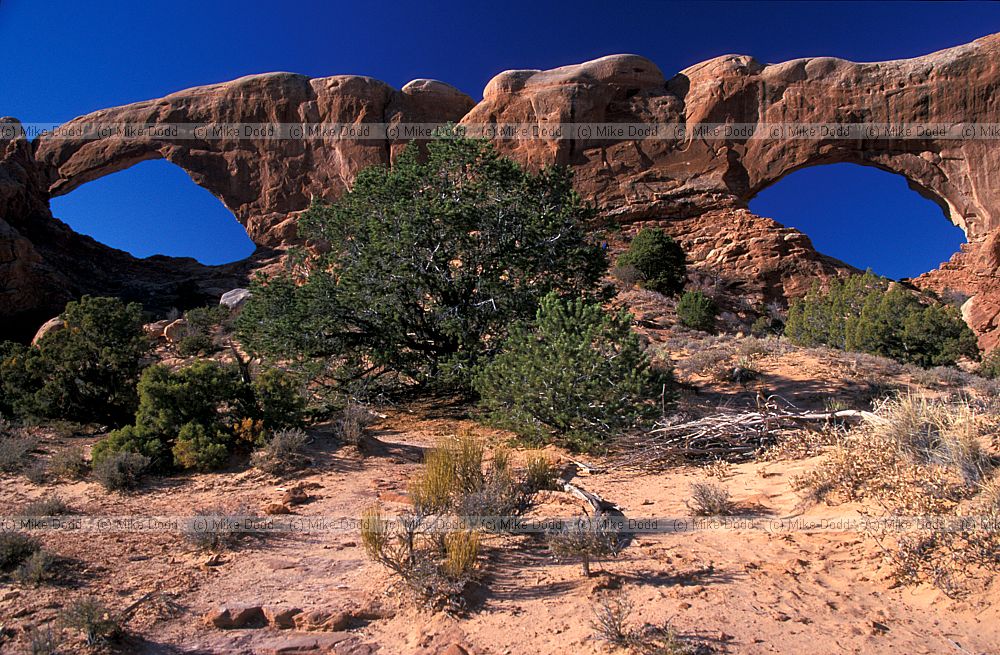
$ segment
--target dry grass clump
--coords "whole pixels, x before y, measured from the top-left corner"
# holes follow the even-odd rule
[[[24,561],[14,570],[13,577],[15,581],[22,585],[29,586],[38,586],[53,578],[56,559],[45,550],[37,550]]]
[[[525,485],[532,491],[548,490],[554,488],[557,476],[557,473],[549,457],[543,453],[532,453],[526,458],[524,477]]]
[[[751,382],[759,378],[761,374],[754,357],[744,355],[737,358],[737,360],[731,365],[721,367],[717,374],[724,380],[739,384],[745,387]]]
[[[529,455],[523,470],[513,468],[510,452],[504,448],[495,449],[489,458],[482,442],[468,431],[442,440],[425,453],[424,468],[410,481],[409,490],[413,512],[389,519],[378,506],[368,508],[362,516],[361,539],[368,557],[392,570],[423,604],[433,607],[459,611],[465,607],[465,589],[477,576],[477,565],[482,533],[508,531],[514,522],[505,520],[517,516],[527,508],[535,491],[551,486],[554,475],[551,465],[542,453]],[[442,522],[457,521],[464,528],[443,530]]]
[[[73,511],[69,504],[61,497],[57,495],[51,495],[26,503],[20,510],[19,515],[27,517],[39,517],[58,516],[72,514]]]
[[[76,630],[82,633],[88,646],[94,646],[111,641],[121,636],[124,631],[121,619],[101,602],[93,598],[83,598],[68,605],[60,614],[60,621],[67,628]]]
[[[55,655],[60,652],[63,642],[61,631],[55,631],[51,625],[45,628],[35,627],[28,632],[28,645],[27,652],[31,655]]]
[[[978,484],[992,467],[982,445],[982,439],[990,421],[981,415],[967,402],[941,402],[914,395],[904,395],[885,402],[865,425],[844,437],[816,470],[798,480],[797,486],[808,491],[815,500],[825,500],[835,494],[846,500],[875,499],[893,511],[941,513],[953,508],[959,501],[975,493]]]
[[[658,626],[646,625],[640,628],[629,626],[630,620],[634,605],[622,590],[599,597],[594,612],[594,619],[591,623],[594,638],[604,642],[614,649],[623,649],[644,655],[697,655],[711,651],[696,644],[682,639],[670,625]]]
[[[266,473],[273,475],[284,475],[308,466],[311,460],[302,453],[308,442],[308,436],[303,430],[296,428],[285,428],[274,431],[265,445],[254,452],[251,457],[251,462],[253,466]]]
[[[966,401],[943,402],[908,394],[883,403],[867,423],[843,438],[818,468],[795,482],[813,500],[848,500],[874,503],[888,514],[906,516],[933,516],[949,519],[976,517],[958,529],[946,526],[894,535],[895,548],[885,548],[898,582],[930,581],[947,593],[956,595],[984,570],[993,570],[1000,561],[1000,542],[996,530],[998,522],[989,517],[1000,517],[994,489],[992,462],[984,447],[985,438],[995,427],[997,417],[981,413]],[[874,535],[882,542],[887,534]]]
[[[787,342],[775,337],[762,338],[753,336],[749,336],[740,340],[736,349],[736,354],[743,357],[749,357],[754,358],[771,355],[779,355],[789,352],[791,347]]]
[[[243,505],[231,510],[223,506],[210,506],[195,510],[192,517],[181,530],[182,535],[187,542],[200,549],[215,551],[234,550],[253,537],[265,534],[255,528],[260,519],[251,515]]]
[[[445,439],[425,453],[423,470],[410,481],[409,490],[415,512],[420,515],[440,514],[452,511],[470,520],[480,517],[505,517],[518,515],[527,508],[535,492],[552,486],[556,474],[545,454],[535,453],[528,456],[525,469],[518,471],[511,466],[510,453],[505,449],[495,449],[490,460],[484,467],[485,450],[480,440],[470,433],[462,433],[456,436]]]
[[[419,602],[432,609],[462,610],[465,604],[464,594],[468,584],[475,579],[480,546],[479,533],[471,530],[452,531],[441,535],[425,529],[426,517],[407,515],[392,521],[378,505],[367,508],[362,514],[361,531],[362,544],[369,558],[389,569],[398,576]]]
[[[561,529],[552,531],[547,534],[548,545],[553,555],[560,559],[576,559],[581,562],[582,573],[586,578],[591,576],[590,563],[598,558],[618,555],[618,541],[617,532],[600,517],[589,517],[585,516],[562,525]]]
[[[965,482],[971,484],[981,481],[991,466],[990,462],[982,447],[981,440],[988,423],[968,402],[937,402],[913,395],[904,395],[894,401],[887,403],[879,415],[883,420],[874,426],[878,438],[892,446],[901,457],[918,464],[943,466],[961,475]]]
[[[698,350],[686,357],[677,360],[676,367],[679,373],[690,375],[716,371],[730,359],[734,353],[732,346],[727,344],[721,347]]]
[[[802,429],[786,431],[782,433],[774,444],[765,448],[756,458],[760,461],[774,461],[802,459],[819,455],[830,447],[838,444],[843,440],[846,427],[842,424],[835,420],[817,430]],[[824,408],[829,412],[833,412],[849,408],[845,406],[832,406]]]
[[[467,579],[473,573],[480,549],[480,538],[478,532],[471,530],[462,530],[448,533],[444,536],[445,558],[441,568],[447,577],[453,580]]]
[[[5,532],[0,532],[0,573],[13,571],[37,552],[41,550],[41,545],[35,538],[20,532]]]
[[[48,469],[51,474],[57,478],[68,480],[78,480],[84,478],[89,468],[85,457],[83,448],[78,446],[72,446],[58,451],[50,458],[48,465]]]
[[[20,471],[28,464],[31,454],[37,445],[37,439],[29,434],[24,428],[15,426],[0,416],[0,472],[13,473]]]
[[[352,400],[346,405],[337,418],[334,425],[334,433],[341,442],[356,446],[360,444],[368,427],[374,423],[376,418],[365,405]]]
[[[693,483],[691,487],[691,497],[686,503],[693,516],[730,516],[736,514],[737,508],[728,490],[720,485],[712,483]]]
[[[979,494],[951,517],[954,521],[953,525],[906,533],[896,538],[895,548],[883,547],[891,564],[894,578],[900,584],[932,583],[951,597],[958,597],[992,579],[1000,570],[1000,477],[983,485]],[[876,535],[881,544],[887,535]]]
[[[94,476],[108,491],[126,493],[135,490],[140,486],[151,461],[149,457],[134,452],[120,452],[109,454],[92,467]]]

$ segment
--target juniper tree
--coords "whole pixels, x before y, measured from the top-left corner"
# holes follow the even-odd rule
[[[686,272],[685,254],[680,246],[675,240],[660,229],[641,229],[631,243],[627,251],[620,256],[616,262],[618,267],[632,267],[637,270],[640,276],[640,286],[667,295],[676,295],[682,291],[686,281]]]
[[[334,204],[315,203],[300,219],[299,232],[305,238],[324,245],[322,252],[300,257],[296,271],[256,281],[254,294],[237,322],[242,342],[259,354],[287,359],[336,361],[352,373],[395,372],[420,383],[467,388],[474,365],[494,352],[512,322],[533,317],[539,298],[551,291],[570,297],[592,290],[608,266],[603,251],[589,240],[583,227],[595,213],[573,190],[569,171],[563,168],[547,168],[535,174],[499,155],[488,141],[453,138],[429,142],[423,159],[411,144],[389,168],[373,167],[359,172],[352,189]]]
[[[980,358],[975,336],[964,322],[958,309],[936,301],[869,272],[842,280],[832,280],[825,290],[816,285],[804,298],[791,302],[785,334],[794,342],[806,346],[826,345],[851,351],[871,353],[926,367],[955,364],[961,357]]]

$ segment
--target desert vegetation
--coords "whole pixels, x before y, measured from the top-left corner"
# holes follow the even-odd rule
[[[83,298],[67,305],[58,325],[29,345],[5,343],[0,348],[0,470],[15,518],[48,517],[64,524],[119,515],[183,516],[180,526],[151,534],[124,530],[78,536],[32,525],[0,531],[0,609],[31,619],[15,629],[0,623],[0,638],[32,652],[125,652],[159,630],[178,643],[222,650],[237,633],[251,651],[278,634],[333,635],[359,647],[379,638],[402,652],[418,642],[443,651],[442,633],[523,645],[497,626],[527,612],[573,638],[576,649],[611,648],[634,653],[725,652],[797,637],[813,621],[831,627],[830,603],[865,617],[863,633],[913,645],[853,589],[858,588],[912,622],[929,610],[912,607],[903,592],[988,607],[999,557],[997,351],[983,355],[957,310],[924,292],[868,274],[830,280],[790,303],[740,296],[716,271],[703,269],[662,229],[640,229],[631,239],[599,232],[596,211],[573,191],[571,175],[561,167],[528,172],[481,141],[449,137],[405,150],[391,168],[367,168],[337,203],[312,205],[298,224],[308,246],[290,252],[283,269],[255,280],[243,307],[208,306],[173,312],[168,321],[115,298]],[[839,533],[767,533],[753,520],[824,519],[838,512],[873,526]],[[293,530],[298,520],[354,519],[348,530]],[[651,515],[709,528],[642,530]],[[393,634],[430,622],[438,626],[406,641]],[[934,614],[970,626],[961,605]],[[611,270],[601,240],[607,238],[621,251]],[[889,529],[896,519],[921,520],[920,529]],[[721,613],[741,622],[739,630],[710,617]]]
[[[870,273],[833,281],[824,289],[816,287],[802,299],[791,303],[785,333],[795,343],[808,346],[825,345],[842,349],[879,355],[925,367],[955,364],[962,357],[977,359],[979,355],[975,337],[954,307],[942,304]]]

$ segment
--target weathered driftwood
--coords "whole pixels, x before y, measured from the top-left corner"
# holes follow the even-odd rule
[[[615,468],[637,467],[642,468],[656,468],[682,460],[715,459],[741,459],[774,442],[783,431],[815,427],[818,423],[874,421],[879,418],[870,412],[855,410],[842,410],[830,412],[813,412],[776,408],[770,403],[762,402],[758,408],[738,411],[724,410],[705,416],[685,420],[660,422],[654,429],[644,433],[629,435],[620,439],[616,445]]]
[[[564,491],[588,503],[592,507],[592,520],[607,520],[614,534],[615,550],[619,551],[630,544],[633,534],[627,530],[628,521],[620,507],[597,494],[586,490],[570,481],[576,472],[575,467],[570,466],[559,480]]]

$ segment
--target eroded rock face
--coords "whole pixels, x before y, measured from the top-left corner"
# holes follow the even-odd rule
[[[137,139],[80,140],[40,138],[34,155],[47,173],[51,195],[62,195],[89,181],[149,159],[164,158],[186,170],[195,182],[215,194],[247,229],[254,242],[262,246],[280,246],[295,238],[293,215],[307,207],[313,197],[338,197],[361,168],[389,163],[393,143],[371,139],[248,139],[223,137],[203,140]],[[338,123],[355,124],[459,120],[474,105],[472,99],[444,83],[428,80],[415,80],[399,91],[373,78],[347,75],[313,79],[288,73],[273,73],[242,78],[231,82],[180,91],[163,98],[95,112],[69,123],[121,123],[144,124],[179,123],[254,124],[295,123]]]
[[[42,137],[32,144],[17,140],[0,143],[0,315],[39,324],[53,314],[51,306],[84,292],[125,292],[148,300],[169,292],[183,279],[200,295],[238,287],[248,271],[274,260],[272,251],[295,241],[295,219],[314,197],[336,199],[362,167],[389,163],[404,143],[378,140],[128,140],[77,141]],[[180,123],[372,122],[555,123],[561,122],[654,123],[666,127],[697,123],[1000,123],[1000,34],[916,59],[859,64],[832,58],[809,58],[768,65],[744,55],[726,55],[695,65],[667,79],[654,63],[634,55],[618,55],[547,71],[507,71],[490,81],[479,104],[447,84],[419,79],[398,90],[371,78],[347,75],[316,79],[285,73],[261,75],[175,93],[160,99],[105,110],[79,118],[77,122]],[[815,279],[847,270],[844,264],[816,253],[806,236],[747,211],[747,202],[758,192],[799,167],[847,161],[903,174],[914,189],[938,203],[947,218],[964,229],[970,243],[941,269],[918,278],[918,284],[968,294],[965,314],[986,348],[1000,339],[1000,183],[1000,140],[845,140],[829,139],[637,140],[596,138],[590,141],[546,140],[498,140],[498,148],[531,167],[557,163],[574,167],[579,191],[602,207],[605,216],[633,229],[648,223],[662,226],[684,242],[694,266],[722,277],[753,299],[768,300],[801,293]],[[261,250],[252,260],[227,267],[203,267],[189,260],[137,260],[73,233],[49,214],[46,200],[92,180],[151,158],[165,158],[181,167],[232,210]]]

